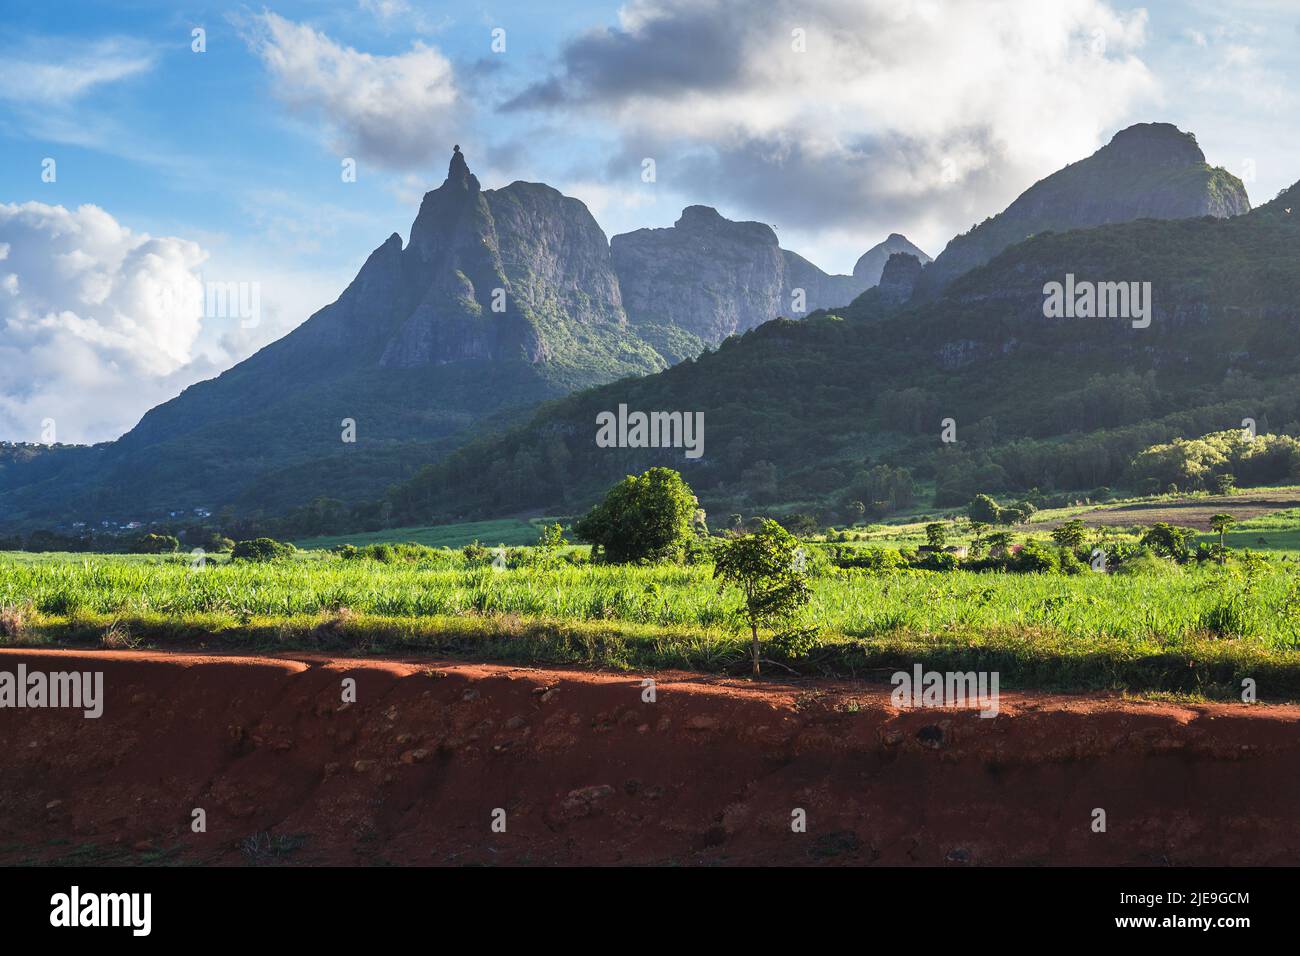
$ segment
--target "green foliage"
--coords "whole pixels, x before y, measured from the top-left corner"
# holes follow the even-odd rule
[[[753,674],[760,674],[760,629],[791,626],[798,613],[809,603],[811,593],[805,568],[806,554],[802,552],[798,540],[776,522],[765,519],[757,532],[728,540],[716,552],[714,574],[723,588],[734,587],[741,591],[743,602],[739,615],[751,633],[751,651]],[[802,646],[803,641],[793,641],[790,646]]]
[[[487,547],[483,545],[477,540],[476,540],[460,549],[462,556],[466,563],[472,565],[479,565],[487,563],[489,561],[491,553]]]
[[[1060,571],[1061,567],[1060,553],[1038,541],[1032,541],[1027,543],[1016,552],[1011,559],[1012,567],[1017,571],[1025,573],[1055,573]]]
[[[268,562],[291,557],[297,549],[292,544],[285,542],[280,542],[268,537],[260,537],[255,539],[239,541],[233,547],[231,555],[233,561],[262,562]]]
[[[1300,442],[1288,435],[1260,434],[1252,437],[1240,428],[1206,434],[1196,439],[1176,439],[1172,442],[1152,445],[1135,456],[1130,468],[1130,481],[1162,487],[1172,486],[1181,491],[1211,490],[1219,494],[1231,494],[1239,480],[1248,486],[1288,480],[1300,474]]]
[[[598,548],[602,559],[612,564],[657,561],[677,556],[692,535],[692,523],[699,502],[678,471],[657,466],[638,476],[628,476],[608,491],[604,499],[574,525],[574,534]]]
[[[148,533],[138,539],[131,549],[134,553],[147,554],[155,554],[174,553],[179,549],[179,540],[174,536]]]
[[[945,546],[947,539],[947,528],[945,524],[940,522],[926,524],[925,531],[927,543],[929,547],[936,550],[940,550]]]
[[[537,540],[536,547],[542,551],[553,552],[563,547],[569,543],[565,540],[562,523],[556,522],[552,524],[543,526]]]
[[[1142,535],[1140,543],[1158,556],[1172,558],[1178,561],[1185,561],[1189,558],[1191,546],[1197,534],[1195,529],[1178,527],[1166,522],[1157,522]]]
[[[990,525],[999,523],[1000,508],[997,502],[987,494],[978,494],[971,501],[967,510],[968,516],[972,522],[978,522]]]
[[[1054,542],[1062,548],[1078,549],[1084,545],[1086,538],[1086,530],[1082,519],[1074,518],[1063,523],[1052,531],[1051,536]]]

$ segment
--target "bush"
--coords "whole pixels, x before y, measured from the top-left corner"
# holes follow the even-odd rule
[[[996,501],[987,494],[978,494],[970,503],[967,510],[968,516],[971,521],[986,524],[995,524],[999,522],[1000,508]]]
[[[477,539],[470,544],[465,546],[461,549],[461,553],[466,563],[472,565],[479,565],[487,562],[490,557],[490,552],[488,548],[482,545]]]
[[[144,535],[133,543],[130,549],[132,553],[149,554],[175,553],[179,548],[179,540],[174,536],[149,533]]]
[[[1059,554],[1054,550],[1037,541],[1029,541],[1021,549],[1010,557],[1009,561],[1011,570],[1023,573],[1058,573],[1061,568],[1061,560]]]
[[[1194,529],[1178,527],[1164,522],[1157,522],[1140,538],[1140,543],[1159,556],[1172,558],[1180,562],[1186,561],[1190,556],[1190,547],[1197,534]]]
[[[1082,561],[1073,549],[1066,547],[1059,550],[1059,569],[1062,574],[1073,575],[1082,573],[1090,567]]]
[[[692,535],[692,525],[698,505],[696,497],[677,471],[657,466],[638,476],[629,476],[610,489],[603,500],[573,526],[574,534],[598,548],[603,561],[613,563],[653,562],[679,556]]]
[[[268,537],[259,538],[237,542],[232,550],[232,561],[267,562],[292,556],[298,550],[290,543],[277,541]]]

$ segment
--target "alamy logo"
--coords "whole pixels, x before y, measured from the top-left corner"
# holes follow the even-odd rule
[[[19,663],[16,672],[0,671],[0,708],[65,708],[82,709],[84,718],[98,719],[103,713],[103,672],[55,672],[47,674],[39,671],[29,672],[25,664]]]
[[[626,404],[619,404],[617,413],[606,411],[598,413],[596,420],[597,427],[596,444],[602,448],[683,448],[687,459],[699,459],[703,453],[704,412],[628,412]]]
[[[68,893],[56,893],[51,898],[50,924],[54,927],[130,927],[136,937],[148,936],[151,931],[151,893],[82,893],[77,885],[73,885]]]
[[[920,663],[914,665],[913,673],[902,671],[893,673],[890,682],[896,686],[891,693],[891,703],[896,707],[938,708],[942,707],[965,708],[980,708],[980,718],[993,718],[999,713],[999,672],[924,672]]]
[[[1152,296],[1150,282],[1106,282],[1076,281],[1073,273],[1067,273],[1064,283],[1050,281],[1043,286],[1044,301],[1042,314],[1048,318],[1131,318],[1133,328],[1148,328],[1151,323]]]

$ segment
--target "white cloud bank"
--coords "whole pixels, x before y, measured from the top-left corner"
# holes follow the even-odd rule
[[[621,134],[622,152],[608,172],[635,178],[642,157],[657,157],[659,184],[700,202],[716,196],[792,229],[886,232],[904,227],[935,244],[999,209],[1035,180],[1094,151],[1135,109],[1158,96],[1156,81],[1137,53],[1145,42],[1146,11],[1119,12],[1103,0],[777,0],[759,5],[743,0],[634,0],[620,10],[619,25],[579,34],[565,46],[555,70],[507,104],[507,110],[548,112],[611,123]]]
[[[212,377],[294,327],[337,292],[338,278],[273,270],[247,257],[210,253],[193,241],[134,232],[98,206],[84,205],[73,210],[36,202],[0,205],[0,438],[18,441],[45,441],[43,422],[53,418],[57,442],[78,443],[114,439],[131,428],[148,409],[172,398],[190,384]],[[256,316],[242,314],[239,295],[260,307]],[[221,287],[223,298],[213,298],[213,287]]]
[[[58,441],[94,441],[117,436],[154,403],[176,394],[173,376],[190,364],[201,326],[202,290],[198,269],[207,256],[197,244],[176,238],[156,238],[131,232],[98,206],[84,205],[75,210],[32,202],[0,205],[0,261],[0,434],[17,439],[39,440],[44,419],[54,419]]]

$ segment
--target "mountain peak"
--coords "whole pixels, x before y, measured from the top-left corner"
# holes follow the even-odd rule
[[[703,205],[692,205],[684,208],[681,215],[674,225],[678,228],[709,228],[714,227],[726,221],[715,208]]]
[[[920,295],[934,295],[959,275],[985,263],[1008,247],[1044,231],[1060,232],[1140,219],[1181,219],[1207,216],[1223,218],[1248,212],[1251,206],[1243,183],[1230,172],[1208,165],[1194,135],[1167,123],[1143,123],[1118,131],[1109,143],[1090,156],[1062,168],[1031,186],[1003,211],[953,239],[925,272],[917,288]]]
[[[858,259],[853,270],[853,276],[869,287],[880,283],[885,265],[893,253],[906,253],[915,257],[923,265],[931,262],[931,257],[901,234],[892,232],[884,241],[871,248]]]
[[[454,145],[446,181],[443,185],[452,185],[473,192],[478,192],[480,188],[479,181],[470,171],[459,145]]]
[[[1180,131],[1174,124],[1157,122],[1136,124],[1117,132],[1098,155],[1126,162],[1160,166],[1190,166],[1205,163],[1206,159],[1193,133]]]

